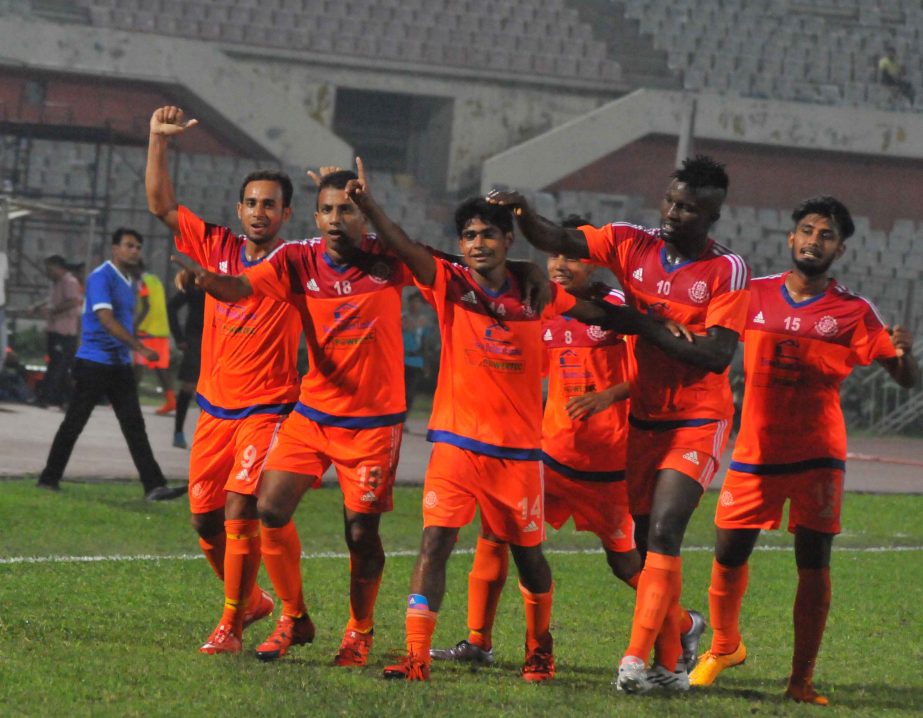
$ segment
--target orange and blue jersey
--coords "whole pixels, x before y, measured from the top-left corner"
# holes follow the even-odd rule
[[[628,348],[623,336],[595,325],[589,325],[563,315],[542,321],[542,332],[549,383],[542,425],[542,462],[567,478],[589,481],[615,481],[624,479],[627,439],[628,401],[620,401],[589,417],[575,421],[569,417],[565,406],[571,398],[593,392],[600,392],[629,380]],[[624,293],[611,288],[604,300],[616,306],[625,304]]]
[[[236,419],[260,413],[285,414],[290,412],[297,397],[297,357],[301,326],[300,316],[292,307],[269,297],[251,297],[232,303],[218,301],[209,295],[206,299],[202,343],[200,376],[197,387],[197,401],[202,410],[218,418]],[[260,262],[249,262],[246,258],[246,237],[234,234],[229,228],[207,223],[185,207],[179,206],[179,233],[175,238],[176,248],[213,273],[235,275]]]
[[[552,300],[540,316],[523,302],[523,294],[515,278],[509,274],[505,285],[494,294],[479,286],[467,268],[436,257],[436,275],[432,287],[419,285],[422,295],[436,309],[442,340],[439,373],[427,438],[432,442],[447,443],[472,452],[500,459],[537,460],[541,458],[542,393],[541,386],[543,355],[541,320],[570,310],[577,301],[555,284],[551,284]]]
[[[718,326],[743,334],[749,297],[750,271],[744,259],[710,239],[704,251],[697,259],[672,264],[667,260],[666,247],[658,229],[648,229],[625,223],[614,223],[597,229],[587,225],[580,227],[586,237],[591,262],[610,268],[624,289],[627,303],[641,312],[685,325],[694,333],[702,334],[712,327]],[[631,424],[643,429],[666,429],[702,425],[732,418],[734,409],[727,371],[717,374],[672,357],[643,338],[638,336],[634,348],[637,371],[630,384]]]
[[[751,297],[744,336],[745,389],[740,426],[730,467],[734,471],[755,474],[785,474],[823,468],[845,469],[847,437],[840,401],[840,384],[856,365],[866,365],[877,359],[897,356],[890,337],[875,307],[866,299],[849,291],[832,279],[822,294],[799,302],[793,300],[785,286],[786,273],[754,279],[751,284]]]
[[[255,294],[297,306],[304,316],[309,369],[302,379],[299,399],[293,410],[320,424],[354,429],[387,426],[403,423],[406,416],[401,315],[401,289],[413,282],[409,271],[403,263],[384,248],[374,235],[365,235],[360,244],[358,258],[347,264],[336,264],[327,252],[325,239],[320,238],[288,243],[279,247],[264,263],[245,272]]]

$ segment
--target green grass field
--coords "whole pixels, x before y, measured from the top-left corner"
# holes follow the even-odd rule
[[[420,528],[420,489],[400,487],[396,494],[397,510],[382,522],[386,551],[391,551],[378,603],[375,647],[367,669],[341,669],[331,665],[348,613],[348,587],[337,489],[323,489],[306,496],[296,518],[303,542],[306,595],[319,633],[314,645],[295,648],[277,664],[261,664],[251,651],[272,629],[271,620],[254,625],[245,636],[245,652],[239,656],[202,656],[195,651],[220,617],[222,588],[198,553],[184,503],[152,505],[139,501],[136,484],[66,484],[58,496],[32,488],[33,479],[0,482],[0,715],[185,716],[235,715],[452,716],[639,716],[846,715],[919,715],[923,709],[923,551],[923,496],[849,495],[846,500],[843,536],[838,540],[833,572],[833,606],[815,680],[832,701],[828,710],[786,703],[781,698],[791,654],[791,616],[795,571],[787,534],[767,535],[761,546],[784,549],[757,552],[751,564],[751,587],[744,606],[744,635],[751,655],[746,664],[725,674],[712,689],[681,696],[628,697],[616,693],[610,682],[627,638],[634,595],[610,575],[594,538],[565,529],[550,538],[547,547],[557,586],[553,623],[559,676],[548,685],[528,686],[517,676],[522,657],[523,613],[515,579],[507,583],[494,640],[498,666],[478,671],[437,664],[429,685],[383,682],[380,668],[402,650],[405,597]],[[708,494],[689,529],[684,567],[684,604],[706,611],[714,495]],[[465,589],[471,554],[454,556],[435,643],[452,644],[465,636]],[[471,527],[463,533],[458,549],[471,551],[475,534]]]

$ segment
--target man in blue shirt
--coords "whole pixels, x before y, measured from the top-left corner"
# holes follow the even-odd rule
[[[82,324],[83,333],[73,370],[75,386],[72,400],[52,444],[47,461],[38,481],[39,487],[56,491],[77,439],[101,397],[107,397],[114,410],[149,501],[159,501],[177,498],[185,493],[186,486],[169,488],[152,453],[138,399],[137,388],[132,369],[132,349],[153,361],[157,359],[157,353],[143,345],[133,334],[133,316],[136,298],[136,289],[131,278],[141,259],[142,236],[134,230],[119,228],[112,235],[112,258],[93,271],[87,279]]]

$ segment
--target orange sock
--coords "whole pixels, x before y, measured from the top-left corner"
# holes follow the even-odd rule
[[[230,624],[237,635],[241,634],[243,626],[243,619],[248,600],[253,593],[260,561],[260,545],[259,522],[255,519],[225,520],[227,543],[225,562],[225,601],[221,624]]]
[[[821,569],[798,569],[799,581],[793,610],[795,641],[790,683],[806,683],[812,680],[814,667],[823,636],[831,598],[831,586],[829,568]]]
[[[301,554],[301,545],[294,523],[290,521],[282,528],[272,528],[262,525],[262,558],[276,593],[282,602],[282,613],[297,618],[307,612],[304,600],[300,566]]]
[[[468,579],[468,612],[469,642],[486,650],[490,650],[492,646],[492,631],[501,594],[508,574],[509,552],[506,544],[495,542],[479,536],[473,563]]]
[[[199,544],[207,560],[217,576],[220,580],[224,581],[224,566],[226,546],[226,535],[225,531],[221,531],[220,533],[208,538],[199,537]]]
[[[550,625],[552,609],[554,585],[547,593],[530,593],[520,582],[519,586],[524,602],[526,625],[526,650],[528,654],[539,649],[548,653],[551,649],[551,640]]]
[[[709,603],[710,621],[713,631],[711,652],[720,655],[729,654],[737,649],[741,641],[741,635],[739,629],[739,619],[742,601],[748,587],[748,564],[746,563],[738,567],[731,567],[720,564],[717,560],[713,560],[711,582],[709,589]]]
[[[674,672],[677,664],[683,653],[680,637],[684,620],[688,618],[688,614],[683,610],[678,601],[674,600],[667,612],[660,630],[655,640],[655,662]],[[674,586],[674,592],[678,598],[679,592]]]
[[[360,558],[355,561],[351,557],[350,562],[350,618],[347,625],[347,630],[354,630],[364,634],[372,630],[374,623],[374,609],[382,577],[381,573],[373,578],[361,578],[362,567]]]
[[[656,638],[673,603],[678,600],[678,587],[681,587],[682,558],[652,552],[648,552],[638,585],[630,642],[625,655],[635,656],[647,661]]]
[[[405,621],[406,631],[406,642],[408,655],[412,655],[418,660],[428,665],[431,663],[430,650],[438,613],[416,608],[408,608]]]

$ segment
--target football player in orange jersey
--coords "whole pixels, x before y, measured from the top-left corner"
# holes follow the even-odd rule
[[[689,617],[679,606],[682,583],[681,547],[688,521],[716,471],[734,410],[727,372],[744,325],[748,295],[749,271],[744,260],[712,240],[707,233],[718,218],[730,182],[723,166],[706,156],[687,159],[672,175],[660,205],[661,227],[650,229],[618,222],[601,227],[561,228],[538,216],[519,193],[492,191],[487,200],[514,209],[523,234],[535,247],[551,253],[586,258],[613,271],[623,288],[632,312],[637,372],[631,381],[627,474],[630,507],[636,523],[636,542],[645,559],[638,587],[630,642],[619,667],[616,685],[625,692],[644,693],[653,689],[688,690],[688,673],[683,662],[680,638]],[[667,320],[686,326],[695,336],[691,342],[673,332]],[[648,670],[645,664],[657,640],[657,662]]]
[[[513,238],[510,212],[490,205],[476,197],[457,207],[455,219],[464,266],[434,256],[427,248],[410,240],[399,226],[390,220],[372,197],[359,160],[359,179],[350,183],[346,190],[374,225],[385,243],[408,264],[424,297],[436,308],[443,340],[439,379],[427,438],[435,444],[424,484],[424,528],[418,560],[412,576],[406,617],[407,653],[402,661],[384,669],[386,679],[429,680],[431,640],[445,589],[445,567],[461,526],[471,521],[477,506],[486,532],[509,544],[519,572],[526,616],[526,656],[521,676],[529,682],[541,682],[555,676],[551,630],[552,574],[541,550],[544,517],[540,467],[541,419],[541,317],[525,303],[521,288],[504,263]],[[564,313],[598,324],[617,322],[621,311],[579,301],[554,285],[549,285],[551,300],[542,316]]]
[[[794,653],[786,696],[796,701],[824,705],[829,701],[813,687],[813,674],[830,603],[830,561],[833,538],[839,531],[846,452],[846,434],[838,387],[855,365],[878,361],[903,388],[918,385],[921,373],[911,353],[913,338],[905,328],[884,326],[870,302],[839,285],[830,275],[830,267],[843,253],[855,226],[846,207],[833,197],[821,196],[803,201],[792,213],[793,228],[788,237],[793,267],[785,273],[753,279],[744,343],[745,388],[741,428],[716,512],[717,538],[709,592],[711,621],[714,631],[712,644],[691,676],[691,685],[710,686],[723,669],[742,664],[748,655],[739,628],[740,607],[748,585],[748,561],[762,529],[779,529],[785,501],[790,501],[788,529],[794,534],[798,584],[794,607]]]
[[[240,652],[243,627],[272,613],[274,600],[256,585],[261,552],[256,496],[266,455],[284,416],[291,410],[297,397],[297,348],[302,325],[296,311],[284,303],[262,298],[234,303],[217,302],[209,296],[205,306],[200,375],[196,398],[201,409],[190,457],[189,497],[193,525],[200,537],[200,545],[215,572],[225,585],[224,613],[211,636],[199,649],[206,654]],[[168,140],[198,123],[185,118],[180,108],[166,105],[152,113],[145,183],[149,208],[174,234],[177,248],[215,271],[234,272],[258,263],[283,242],[279,234],[291,214],[292,184],[286,175],[271,170],[249,174],[241,184],[237,213],[245,234],[237,235],[227,228],[207,223],[177,202],[168,169]]]

